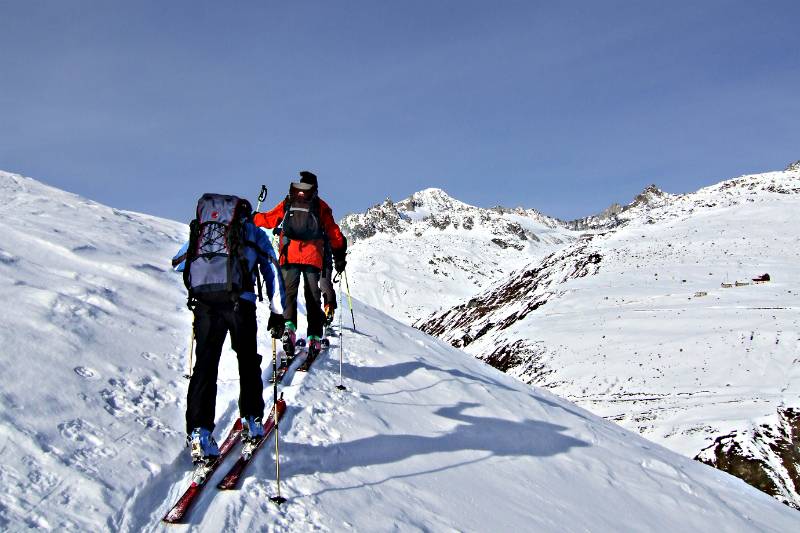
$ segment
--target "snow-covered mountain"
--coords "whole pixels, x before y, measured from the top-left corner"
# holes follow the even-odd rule
[[[353,290],[366,303],[376,306],[401,321],[409,323],[456,304],[459,300],[472,295],[530,261],[543,257],[555,249],[575,239],[577,234],[559,221],[531,209],[480,208],[455,200],[440,189],[425,189],[398,203],[387,200],[364,213],[348,215],[339,223],[352,245],[347,267]]]
[[[596,228],[573,243],[515,272],[509,279],[417,324],[423,329],[526,382],[544,386],[586,408],[689,457],[695,457],[740,476],[792,506],[800,507],[800,415],[800,257],[800,233],[796,222],[800,206],[800,169],[796,164],[785,171],[745,176],[683,195],[668,195],[652,187],[627,208],[617,210],[615,222],[603,217],[584,220],[584,228]],[[765,284],[751,281],[765,272],[772,278]]]
[[[624,206],[615,203],[599,214],[562,223],[567,227],[574,230],[595,230],[610,229],[624,224],[632,220],[641,219],[648,220],[648,212],[654,208],[666,205],[673,199],[673,195],[660,190],[656,185],[652,184],[647,187],[628,204]]]
[[[791,531],[800,527],[800,515],[731,476],[660,447],[543,390],[529,386],[356,300],[359,332],[344,331],[344,392],[336,392],[338,338],[309,374],[289,373],[283,391],[290,407],[281,427],[283,491],[290,501],[279,510],[266,499],[274,493],[274,464],[269,450],[260,452],[239,491],[222,493],[209,486],[190,515],[188,529],[200,531],[373,531],[377,530],[472,531]],[[190,322],[180,278],[168,272],[168,260],[187,233],[183,224],[108,208],[15,175],[0,173],[4,230],[0,236],[0,295],[7,304],[0,322],[0,369],[2,378],[0,422],[0,529],[11,531],[33,528],[61,531],[162,531],[160,518],[187,483],[190,464],[183,443],[183,411],[187,382],[183,377]],[[221,433],[235,418],[238,386],[235,356],[226,347],[220,371],[217,416]],[[262,336],[260,344],[266,352],[270,343]]]

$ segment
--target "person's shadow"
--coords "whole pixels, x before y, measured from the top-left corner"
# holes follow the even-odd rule
[[[449,375],[445,380],[458,381],[465,383],[481,383],[487,386],[501,388],[509,391],[514,390],[500,382],[466,373],[454,368],[444,368],[432,365],[426,362],[418,360],[414,360],[378,367],[370,367],[356,366],[346,362],[342,364],[343,373],[349,379],[371,384],[388,381],[394,381],[418,371],[427,371],[434,375],[434,373]],[[397,390],[388,394],[397,394],[401,392],[414,392],[421,389],[407,390],[398,387]],[[365,393],[370,397],[385,395],[377,393]],[[338,362],[334,361],[332,365],[338,370]],[[436,385],[434,384],[424,388]]]
[[[453,429],[435,436],[381,434],[343,443],[317,446],[301,443],[286,443],[286,452],[292,459],[283,469],[287,477],[320,473],[337,473],[346,471],[352,468],[395,463],[417,456],[469,450],[486,452],[482,457],[406,473],[367,484],[373,485],[393,479],[442,471],[485,460],[494,456],[507,457],[511,456],[548,457],[567,452],[573,448],[590,446],[587,442],[563,434],[567,427],[530,419],[516,421],[487,417],[472,416],[464,413],[468,408],[479,407],[479,404],[461,402],[453,406],[440,408],[432,414],[462,422]],[[366,485],[366,483],[354,486],[333,488],[322,491],[346,490]]]

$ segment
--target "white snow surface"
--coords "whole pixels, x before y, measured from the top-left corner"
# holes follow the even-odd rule
[[[344,330],[344,392],[337,392],[339,337],[308,374],[290,373],[282,390],[290,406],[281,427],[283,492],[290,501],[279,509],[266,500],[275,493],[273,455],[266,449],[254,460],[239,491],[222,493],[214,487],[225,468],[218,472],[190,514],[187,526],[165,526],[158,521],[188,482],[189,459],[184,445],[183,414],[187,381],[183,378],[190,321],[180,278],[169,271],[169,259],[188,233],[184,224],[114,210],[12,174],[0,173],[4,230],[0,239],[0,295],[7,303],[0,324],[0,403],[0,530],[38,529],[60,531],[615,531],[792,531],[800,529],[800,514],[730,476],[658,446],[543,390],[527,385],[356,300],[357,332]],[[235,358],[227,348],[221,364],[217,405],[218,437],[236,417],[238,388]],[[269,353],[268,339],[260,337],[261,353]]]
[[[578,233],[565,228],[563,224],[532,209],[480,208],[456,200],[440,189],[430,188],[416,193],[404,200],[394,203],[389,200],[370,209],[366,213],[346,215],[341,223],[351,242],[347,268],[352,290],[365,302],[382,310],[400,321],[410,324],[435,312],[447,308],[485,288],[532,260],[539,259],[576,238]]]

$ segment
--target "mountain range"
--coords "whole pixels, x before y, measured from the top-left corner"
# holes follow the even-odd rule
[[[614,205],[599,215],[562,222],[533,210],[483,209],[462,204],[438,191],[435,204],[423,192],[397,204],[385,203],[364,214],[343,219],[348,230],[366,228],[357,238],[353,254],[360,264],[400,264],[408,257],[412,265],[409,278],[353,273],[353,290],[390,314],[402,308],[407,321],[526,383],[542,386],[604,417],[680,453],[731,472],[793,507],[800,507],[800,420],[796,414],[800,403],[800,301],[800,236],[796,229],[796,213],[800,211],[800,164],[795,163],[783,171],[743,176],[685,194],[667,194],[652,184],[625,206]],[[531,233],[549,238],[526,239],[496,223],[481,229],[439,225],[453,213],[468,212],[473,219],[502,220],[509,213],[531,213]],[[491,250],[490,262],[506,266],[483,270],[473,250]],[[387,211],[398,213],[390,227],[367,223]],[[437,261],[443,250],[448,250],[447,271]],[[424,305],[406,302],[408,295],[419,295]],[[518,248],[494,246],[494,236]],[[418,211],[415,219],[406,215],[410,204]],[[752,281],[769,273],[771,282]],[[460,301],[452,303],[453,294],[463,294]]]

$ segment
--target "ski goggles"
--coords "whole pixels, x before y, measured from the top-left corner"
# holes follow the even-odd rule
[[[311,184],[299,182],[292,182],[290,187],[299,191],[309,192],[313,190],[315,186]]]
[[[309,201],[313,198],[316,192],[316,186],[311,184],[296,182],[292,182],[290,189],[290,197],[292,200]]]

